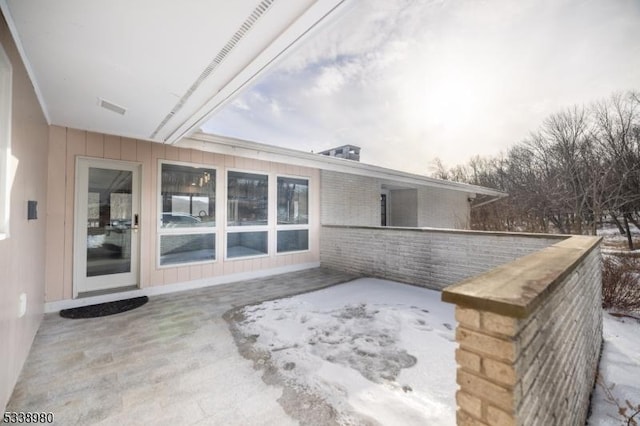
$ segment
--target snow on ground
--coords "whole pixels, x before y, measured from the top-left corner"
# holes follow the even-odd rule
[[[604,312],[603,317],[603,350],[600,362],[600,378],[592,396],[592,413],[588,424],[602,426],[627,424],[626,420],[618,414],[618,405],[613,401],[616,400],[623,407],[627,406],[626,399],[634,406],[640,405],[640,320],[627,317],[616,317]],[[635,412],[627,408],[627,416],[631,416]],[[640,413],[634,419],[640,423]],[[609,388],[608,392],[605,387]]]
[[[258,349],[270,352],[272,360],[285,377],[289,385],[311,390],[324,398],[337,412],[342,423],[349,424],[364,422],[387,425],[454,425],[456,404],[454,314],[454,306],[440,302],[441,292],[382,280],[365,278],[323,290],[246,307],[244,311],[245,319],[239,326],[243,334],[255,337]]]
[[[441,292],[382,280],[366,278],[314,292],[246,307],[243,311],[245,319],[239,325],[242,335],[254,337],[257,349],[270,353],[272,362],[284,376],[288,385],[302,389],[309,389],[327,401],[337,412],[342,424],[423,425],[454,425],[456,405],[454,315],[453,306],[440,301]],[[615,425],[626,424],[612,398],[624,407],[626,399],[634,405],[640,404],[640,320],[627,317],[616,317],[604,312],[603,317],[603,350],[600,362],[600,381],[592,397],[592,412],[588,425]]]
[[[614,224],[610,223],[603,223],[601,227],[597,231],[597,235],[603,237],[602,252],[606,254],[619,255],[623,255],[631,253],[636,253],[640,252],[640,247],[632,251],[629,251],[627,245],[627,239],[626,235],[622,235]],[[640,238],[640,231],[633,224],[629,224],[632,237],[637,248]]]

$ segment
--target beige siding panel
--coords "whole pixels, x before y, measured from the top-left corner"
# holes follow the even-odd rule
[[[86,132],[74,129],[67,129],[67,149],[66,164],[67,170],[66,193],[65,233],[64,254],[65,258],[64,265],[64,298],[69,300],[72,296],[73,270],[72,271],[73,247],[74,209],[76,156],[86,156]]]
[[[192,280],[197,280],[202,278],[203,276],[203,269],[202,265],[194,265],[189,267],[189,279]]]
[[[177,278],[178,282],[186,282],[190,280],[190,266],[185,266],[177,268]]]
[[[252,259],[254,260],[251,260],[250,268],[251,266],[251,271],[255,272],[261,270],[262,264],[263,263],[259,260],[261,259]]]
[[[223,267],[223,262],[220,255],[218,255],[218,258],[219,260],[213,264],[213,275],[211,276],[219,276],[223,275],[224,272]]]
[[[136,140],[128,138],[121,138],[121,152],[120,159],[127,161],[136,161],[137,157],[137,144]]]
[[[140,283],[142,287],[171,284],[230,274],[253,272],[319,260],[319,248],[317,238],[319,219],[319,171],[301,167],[190,150],[143,141],[85,132],[72,129],[56,128],[51,132],[58,134],[59,143],[66,149],[64,160],[68,163],[66,181],[64,175],[57,177],[60,181],[65,203],[57,210],[61,216],[60,223],[67,224],[63,232],[65,250],[61,255],[59,250],[57,259],[53,254],[49,261],[62,266],[62,280],[58,280],[58,287],[54,287],[55,265],[51,277],[51,297],[69,299],[72,293],[72,255],[74,179],[76,155],[99,155],[101,142],[105,157],[139,162],[142,166],[141,185],[141,214]],[[276,199],[275,174],[284,174],[310,177],[311,246],[309,252],[277,256],[275,248],[276,205],[270,205],[269,215],[270,253],[267,257],[239,260],[224,260],[224,215],[226,207],[225,173],[229,165],[244,167],[232,167],[260,173],[270,173],[270,199]],[[158,160],[183,161],[217,167],[217,220],[216,239],[217,261],[212,264],[157,268],[158,219],[160,214],[158,203]],[[49,241],[50,251],[54,252],[55,243],[53,233]]]
[[[49,130],[49,145],[47,191],[46,226],[46,268],[45,301],[51,301],[62,300],[64,296],[64,257],[66,192],[65,179],[65,167],[60,167],[66,163],[66,128],[51,126]]]
[[[169,268],[163,270],[164,274],[164,284],[170,284],[178,282],[178,277],[177,268]]]
[[[157,269],[156,264],[156,253],[155,251],[150,254],[152,257],[152,264],[150,270],[150,286],[164,285],[165,283],[164,270],[160,269]]]
[[[189,162],[191,161],[191,149],[189,149],[179,148],[179,159],[180,161]]]
[[[235,261],[223,261],[222,264],[222,275],[226,275],[234,273],[234,266]]]
[[[166,146],[165,149],[165,155],[164,159],[175,161],[179,161],[180,159],[180,149],[176,147],[172,146]]]
[[[202,159],[202,163],[206,164],[207,165],[216,165],[220,162],[219,161],[216,154],[207,152],[203,152]]]
[[[104,158],[117,160],[121,159],[121,138],[118,136],[109,135],[105,135],[104,142]]]
[[[86,155],[92,157],[102,158],[104,155],[104,135],[102,134],[92,132],[88,132],[86,137],[87,141]]]
[[[49,130],[29,77],[4,19],[0,17],[0,43],[12,67],[11,144],[10,169],[15,172],[10,190],[9,216],[10,220],[10,237],[0,241],[0,336],[0,406],[5,408],[28,353],[42,318],[45,289],[46,223],[48,178],[47,173]],[[39,219],[28,221],[26,215],[27,205],[26,200],[38,200]],[[19,296],[24,293],[27,297],[27,309],[25,315],[18,319],[17,310]],[[64,161],[57,167],[63,167]]]
[[[190,150],[191,154],[191,160],[193,163],[202,164],[203,162],[203,151],[193,150],[194,149]]]
[[[210,264],[203,264],[202,267],[202,278],[208,278],[213,276],[214,270],[214,264],[212,263],[208,263]]]

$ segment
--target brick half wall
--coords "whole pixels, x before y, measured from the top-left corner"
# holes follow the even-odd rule
[[[395,228],[340,226],[323,226],[321,230],[320,255],[322,265],[347,272],[413,284],[443,291],[443,301],[456,304],[457,376],[457,425],[573,425],[584,424],[595,379],[602,340],[601,275],[600,239],[596,237],[520,234],[414,228]]]
[[[602,340],[601,279],[600,238],[575,236],[443,290],[443,300],[456,304],[456,339],[459,344],[456,354],[458,391],[456,397],[458,405],[457,420],[458,425],[581,425],[585,423],[596,374]]]
[[[374,227],[325,225],[321,227],[320,244],[320,256],[322,266],[357,274],[397,281],[439,290],[467,278],[472,277],[563,240],[567,237],[536,234],[523,234],[418,228]]]

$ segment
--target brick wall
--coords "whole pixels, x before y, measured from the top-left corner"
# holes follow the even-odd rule
[[[322,226],[320,238],[320,258],[323,266],[354,273],[418,285],[439,290],[466,278],[471,277],[555,243],[565,237],[501,233],[409,228],[360,227],[339,226]]]
[[[470,204],[468,200],[471,194],[457,191],[451,191],[438,188],[424,187],[418,189],[418,227],[430,227],[460,229],[468,229],[470,218]]]
[[[458,406],[457,421],[458,425],[581,425],[585,423],[592,389],[594,384],[602,338],[601,281],[599,239],[591,237],[573,237],[564,241],[451,287],[443,291],[443,300],[456,303],[457,339],[460,347],[456,350],[458,391],[456,397]]]
[[[378,226],[381,218],[380,202],[381,186],[377,179],[364,176],[322,170],[321,175],[321,224],[328,224]]]
[[[595,237],[538,235],[402,228],[322,226],[320,254],[322,265],[352,273],[383,278],[443,290],[443,300],[456,304],[457,338],[459,346],[456,352],[458,393],[457,425],[584,425],[595,378],[602,338],[600,239]]]
[[[468,200],[470,193],[421,185],[407,184],[376,178],[332,171],[321,170],[321,223],[327,225],[379,226],[381,217],[380,196],[383,190],[389,191],[389,224],[396,226],[409,226],[465,229],[469,226],[470,204]]]
[[[389,226],[412,227],[418,227],[418,198],[416,189],[400,189],[389,191],[389,198],[388,202],[389,208],[389,219],[388,224]]]

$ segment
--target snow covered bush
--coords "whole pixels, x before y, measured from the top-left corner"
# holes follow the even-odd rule
[[[629,312],[640,311],[640,264],[637,259],[630,257],[604,256],[603,261],[602,278],[603,308],[610,309],[622,312]]]

